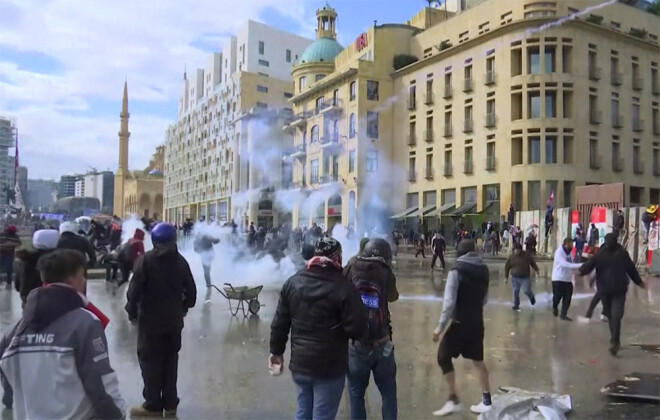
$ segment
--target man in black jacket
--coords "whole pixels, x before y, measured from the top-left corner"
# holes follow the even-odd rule
[[[200,232],[197,236],[194,242],[194,251],[201,257],[206,287],[210,288],[212,284],[211,281],[211,269],[215,255],[213,246],[221,241],[217,238],[213,237],[207,233]]]
[[[315,256],[308,261],[305,268],[287,280],[282,289],[276,312],[271,325],[270,350],[270,364],[283,366],[283,355],[290,330],[291,332],[291,360],[289,366],[298,391],[296,419],[335,419],[341,398],[348,369],[348,339],[360,339],[367,333],[367,314],[364,306],[352,283],[342,274],[341,244],[332,238],[323,237],[316,243]]]
[[[442,266],[442,270],[445,270],[446,266],[445,264],[444,253],[446,250],[446,242],[444,236],[440,232],[436,232],[431,242],[431,246],[433,254],[431,265],[431,270],[433,270],[437,258],[439,258]]]
[[[77,234],[79,228],[77,223],[69,222],[65,222],[60,225],[60,237],[57,245],[57,249],[70,249],[78,251],[83,254],[86,258],[87,263],[86,268],[93,268],[96,264],[96,253],[90,241],[84,237]]]
[[[389,306],[388,303],[398,300],[399,295],[396,285],[396,279],[391,269],[392,253],[389,243],[380,237],[368,241],[360,255],[347,265],[344,272],[356,287],[368,312],[368,335],[363,339],[355,340],[349,348],[349,371],[348,375],[351,412],[351,419],[366,419],[365,394],[372,371],[376,385],[380,391],[382,399],[382,419],[396,419],[398,410],[397,403],[396,366],[393,349]]]
[[[580,275],[585,275],[596,269],[596,282],[603,304],[603,313],[607,314],[611,337],[609,350],[612,355],[616,355],[620,346],[620,337],[621,321],[624,313],[625,301],[629,281],[628,277],[641,288],[646,288],[627,251],[617,241],[617,236],[613,233],[608,233],[605,237],[605,241],[596,255],[583,264],[579,269]]]
[[[151,236],[154,248],[137,260],[127,295],[126,310],[131,321],[138,321],[138,358],[144,382],[143,396],[145,400],[144,404],[131,409],[131,417],[175,417],[179,400],[176,389],[178,365],[178,353],[181,347],[181,331],[183,327],[183,319],[189,309],[195,306],[196,298],[196,286],[187,261],[178,253],[175,228],[167,223],[160,223],[153,228]]]

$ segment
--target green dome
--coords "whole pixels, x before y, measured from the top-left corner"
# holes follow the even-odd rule
[[[304,51],[299,60],[298,64],[317,62],[332,62],[337,55],[344,49],[335,39],[327,38],[320,38],[315,41]]]

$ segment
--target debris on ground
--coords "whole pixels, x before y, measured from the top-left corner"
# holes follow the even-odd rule
[[[494,420],[505,419],[528,420],[566,420],[566,414],[572,410],[572,403],[570,395],[561,395],[552,393],[533,391],[512,387],[499,387],[500,393],[493,395],[493,407],[489,412],[481,414],[478,418],[480,420]]]

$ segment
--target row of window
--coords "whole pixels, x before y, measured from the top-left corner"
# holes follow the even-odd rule
[[[333,155],[326,158],[324,165],[325,173],[322,179],[320,176],[319,163],[320,163],[319,159],[310,160],[309,164],[310,168],[309,173],[309,178],[311,185],[323,181],[338,181],[339,167],[339,155]],[[374,172],[378,169],[378,151],[372,150],[366,151],[365,170],[368,174]],[[354,173],[356,169],[356,150],[350,150],[348,154],[348,173]],[[305,164],[303,164],[302,173],[303,171],[303,178],[306,178],[306,171]]]
[[[378,126],[379,120],[379,116],[378,112],[372,111],[367,111],[367,121],[366,134],[368,138],[377,139],[379,134]],[[328,120],[325,131],[326,135],[333,139],[335,141],[339,141],[339,120]],[[356,117],[355,113],[351,113],[349,117],[349,138],[353,138],[357,136]],[[310,131],[310,143],[312,143],[320,141],[320,129],[319,125],[313,125]],[[303,144],[305,144],[307,135],[306,130],[303,134]]]
[[[259,41],[258,44],[258,51],[259,55],[264,55],[265,53],[265,42],[263,41]],[[290,49],[286,49],[285,54],[285,59],[287,63],[291,63],[292,59],[292,53]],[[297,54],[296,56],[296,60],[298,58]],[[260,59],[260,65],[262,60],[261,61]]]

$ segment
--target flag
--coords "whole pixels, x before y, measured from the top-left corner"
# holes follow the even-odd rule
[[[554,198],[554,190],[552,190],[549,195],[547,202],[547,205],[552,205]]]

